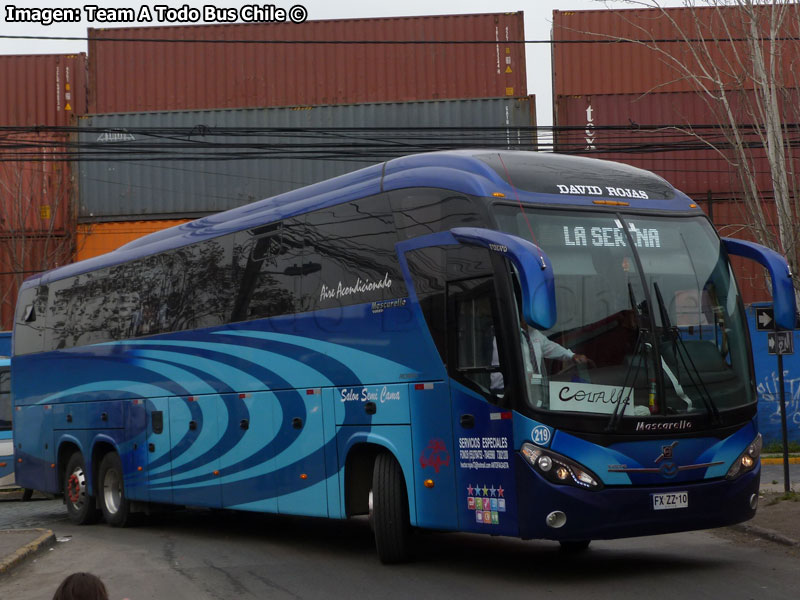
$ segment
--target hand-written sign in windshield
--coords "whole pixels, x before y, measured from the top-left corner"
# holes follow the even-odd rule
[[[621,227],[608,227],[594,226],[590,227],[580,226],[563,226],[563,237],[565,246],[604,247],[627,247],[627,239]],[[659,230],[654,228],[638,228],[630,222],[629,231],[636,246],[640,248],[661,248],[661,243]]]

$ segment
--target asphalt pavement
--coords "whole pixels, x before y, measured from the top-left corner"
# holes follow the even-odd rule
[[[730,527],[732,529],[762,538],[782,545],[800,548],[800,456],[791,456],[790,461],[790,490],[793,494],[786,495],[783,474],[783,460],[779,457],[766,457],[762,459],[761,491],[758,511],[751,521]],[[55,544],[56,538],[51,530],[39,528],[26,528],[24,520],[13,523],[0,523],[0,579],[20,564]],[[5,503],[22,503],[22,490],[0,491],[0,512]]]

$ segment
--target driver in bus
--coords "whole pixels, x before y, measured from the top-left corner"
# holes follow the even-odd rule
[[[527,324],[522,313],[521,295],[518,282],[514,280],[514,290],[518,311],[522,353],[525,366],[526,380],[533,382],[542,382],[546,373],[544,358],[559,360],[579,365],[593,366],[593,361],[583,354],[578,354],[550,339],[539,330]],[[502,372],[493,372],[490,376],[490,388],[493,393],[502,394],[505,386]],[[493,338],[492,366],[499,366],[499,354],[497,348],[496,338]]]

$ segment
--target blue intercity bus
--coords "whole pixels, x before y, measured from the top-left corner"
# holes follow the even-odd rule
[[[771,273],[775,318],[781,327],[794,328],[796,307],[786,259],[753,243],[720,238],[699,207],[657,175],[625,165],[593,159],[529,152],[473,150],[406,156],[141,238],[111,253],[37,275],[22,284],[15,316],[12,376],[18,485],[63,495],[70,520],[82,525],[102,516],[111,526],[125,526],[133,513],[155,505],[185,505],[336,518],[369,515],[382,562],[408,560],[417,528],[556,540],[567,550],[584,550],[591,541],[717,527],[751,519],[757,507],[760,472],[756,393],[744,307],[727,257],[736,254],[759,262]]]

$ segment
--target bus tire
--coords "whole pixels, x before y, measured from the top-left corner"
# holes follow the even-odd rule
[[[80,452],[75,452],[70,456],[65,470],[64,481],[64,499],[70,521],[78,525],[87,525],[97,521],[98,515],[94,498],[88,494],[88,477],[83,456]]]
[[[408,561],[411,556],[411,533],[407,495],[404,477],[400,466],[391,454],[383,452],[377,455],[373,470],[373,502],[372,519],[377,551],[380,561],[385,564],[394,564]]]
[[[589,547],[591,540],[570,540],[568,541],[560,541],[560,547],[561,551],[574,554],[579,553],[586,551]]]
[[[131,515],[130,502],[125,496],[122,464],[119,455],[115,452],[110,452],[104,456],[100,464],[98,482],[99,503],[104,519],[109,526],[116,527],[124,527],[129,524]]]

